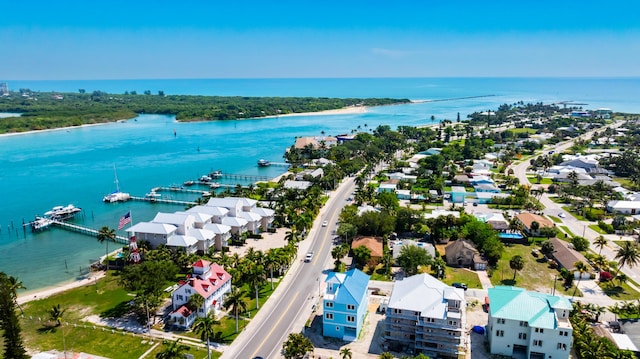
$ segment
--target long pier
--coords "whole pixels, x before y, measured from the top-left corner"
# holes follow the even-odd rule
[[[161,191],[179,192],[186,193],[190,193],[202,195],[204,191],[200,190],[195,190],[187,189],[180,187],[156,187],[151,190],[158,192]]]
[[[76,232],[93,236],[97,237],[99,233],[98,230],[61,221],[52,219],[52,224],[61,228]],[[116,242],[122,244],[129,244],[128,238],[121,236],[116,235],[115,240]]]
[[[291,165],[291,164],[284,162],[269,162],[269,166],[275,166],[286,167],[290,167]]]
[[[156,203],[172,204],[185,205],[196,205],[196,203],[195,202],[183,201],[166,199],[151,197],[152,198],[145,197],[131,196],[131,199],[134,200],[147,202]]]
[[[218,177],[220,178],[237,179],[255,181],[267,181],[271,179],[267,176],[253,175],[239,174],[235,174],[223,173]]]

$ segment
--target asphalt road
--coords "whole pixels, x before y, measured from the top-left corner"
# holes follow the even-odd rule
[[[285,279],[263,308],[231,346],[226,349],[222,358],[250,359],[259,356],[266,358],[281,358],[282,343],[286,340],[287,335],[295,330],[295,324],[300,321],[303,315],[308,315],[311,311],[311,306],[318,301],[320,291],[324,286],[325,270],[329,259],[334,237],[333,232],[337,227],[338,218],[342,208],[348,203],[346,199],[355,190],[354,177],[349,177],[343,181],[337,190],[333,192],[317,218],[308,236],[300,245],[298,261],[290,270]],[[314,256],[310,262],[303,262],[307,251],[314,251]],[[322,226],[323,220],[328,222],[326,227]]]

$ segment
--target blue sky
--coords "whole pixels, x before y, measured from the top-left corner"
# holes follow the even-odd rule
[[[0,24],[0,80],[189,78],[396,77],[640,77],[640,1],[481,1],[449,0],[417,1],[304,1],[188,1],[40,1],[22,2],[7,0],[1,6],[3,14]]]

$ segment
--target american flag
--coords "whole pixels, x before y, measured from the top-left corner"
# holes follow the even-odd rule
[[[118,230],[120,230],[124,228],[127,224],[131,222],[131,213],[129,210],[124,216],[120,218],[118,226]]]

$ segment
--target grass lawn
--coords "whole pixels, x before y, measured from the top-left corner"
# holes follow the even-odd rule
[[[600,228],[597,224],[593,224],[595,225],[589,225],[588,227],[598,233],[603,235],[608,234]]]
[[[553,182],[551,178],[542,178],[540,182],[538,183],[537,178],[535,177],[527,177],[530,183],[535,184],[550,184],[548,185],[553,184]]]
[[[615,300],[633,300],[640,299],[640,293],[631,288],[628,284],[624,283],[620,286],[614,284],[610,282],[608,283],[598,283],[598,284],[608,296]]]
[[[391,276],[386,275],[384,265],[381,263],[376,266],[374,270],[373,270],[368,266],[364,267],[364,272],[369,275],[370,275],[370,280],[388,281],[392,280]]]
[[[538,291],[549,294],[554,286],[554,278],[560,275],[558,271],[544,260],[542,254],[538,257],[532,256],[531,249],[539,249],[539,246],[535,245],[511,244],[513,245],[505,245],[502,257],[498,262],[496,267],[490,274],[490,278],[493,285],[505,285],[522,287],[531,290]],[[524,268],[518,272],[515,280],[513,280],[514,271],[509,267],[509,260],[516,255],[520,255],[524,260]],[[556,281],[555,285],[557,293],[572,296],[575,287],[564,290],[561,279]],[[579,289],[575,296],[583,296]]]
[[[528,128],[513,128],[515,129],[510,129],[506,130],[506,132],[510,132],[514,134],[526,133],[530,134],[534,134],[538,131],[536,129]]]
[[[467,284],[468,288],[476,288],[483,289],[478,276],[474,271],[463,268],[453,268],[447,266],[445,269],[445,278],[441,280],[446,284],[450,285],[455,282]]]
[[[635,184],[628,178],[624,177],[615,177],[614,176],[613,181],[619,182],[622,187],[627,188],[631,190],[633,190],[637,189]]]
[[[556,203],[562,204],[565,203],[560,197],[554,196],[549,196],[549,199]]]
[[[572,232],[567,226],[560,226],[561,229],[566,232],[569,236],[574,237],[575,237],[575,234],[573,233]]]
[[[562,223],[562,220],[559,218],[554,216],[548,215],[546,216],[549,217],[553,222],[558,223]]]

